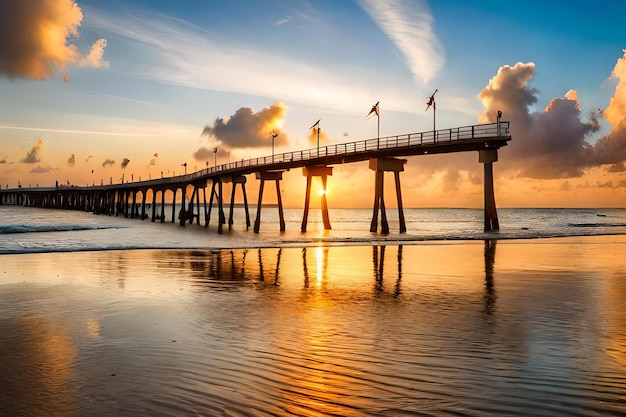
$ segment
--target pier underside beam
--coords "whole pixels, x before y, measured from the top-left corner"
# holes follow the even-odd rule
[[[401,233],[407,232],[403,210],[399,173],[404,171],[404,165],[408,160],[393,158],[373,158],[369,160],[369,168],[375,172],[375,195],[373,215],[370,232],[376,232],[378,228],[378,212],[381,211],[381,233],[389,233],[389,228],[384,199],[384,172],[394,172],[397,199],[399,223],[399,228]]]
[[[499,223],[495,199],[493,173],[493,162],[498,161],[498,156],[497,149],[479,150],[479,162],[484,165],[484,232],[499,230]]]
[[[279,210],[280,231],[285,231],[285,224],[280,187],[280,180],[282,180],[282,175],[284,171],[268,171],[264,172],[256,172],[256,179],[262,180],[260,184],[256,218],[253,232],[258,233],[260,229],[261,215],[262,201],[265,181],[275,181],[276,186],[278,210]]]
[[[325,230],[331,230],[326,194],[327,188],[327,176],[332,176],[332,167],[324,166],[314,166],[310,167],[303,167],[303,175],[307,177],[305,200],[305,203],[301,231],[306,232],[310,202],[310,195],[311,191],[312,177],[320,177],[322,182],[321,203],[322,217]]]

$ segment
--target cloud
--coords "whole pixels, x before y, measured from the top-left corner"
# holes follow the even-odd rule
[[[121,163],[121,169],[125,169],[128,165],[130,162],[131,161],[127,158],[123,158],[123,159]]]
[[[8,155],[6,156],[2,159],[0,160],[0,164],[6,164],[7,162]]]
[[[105,168],[110,167],[115,164],[115,161],[110,159],[106,159],[102,164],[102,167]]]
[[[318,127],[313,127],[307,137],[308,143],[312,146],[316,146],[318,141],[318,131],[319,133],[319,142],[320,146],[325,145],[330,143],[330,139],[324,130]]]
[[[212,162],[216,160],[216,156],[221,159],[230,159],[230,153],[228,150],[221,147],[214,147],[210,149],[206,147],[200,147],[193,155],[195,160],[197,161]]]
[[[282,129],[287,109],[286,105],[277,101],[274,105],[265,108],[255,113],[248,107],[243,107],[237,110],[233,115],[226,119],[218,117],[215,121],[213,126],[206,126],[202,134],[212,136],[224,146],[230,149],[252,147],[264,147],[271,146],[270,132],[278,133],[274,140],[274,145],[279,146],[287,143],[287,135]]]
[[[39,80],[51,77],[56,70],[61,71],[66,79],[68,65],[74,64],[85,66],[105,67],[106,63],[102,62],[102,51],[107,42],[102,39],[96,41],[87,57],[82,57],[76,45],[70,42],[78,37],[78,29],[83,17],[82,11],[73,0],[22,0],[18,1],[0,1],[0,74],[13,78],[27,78]]]
[[[67,163],[69,167],[74,167],[76,162],[75,154],[70,154],[72,155],[68,158]]]
[[[443,49],[434,32],[434,20],[425,1],[415,0],[360,0],[359,3],[377,25],[389,38],[404,56],[416,80],[427,83],[431,80],[442,67],[444,62]]]
[[[498,109],[502,111],[504,120],[509,120],[512,140],[506,150],[508,158],[515,162],[521,176],[537,178],[568,178],[581,176],[585,168],[596,164],[593,146],[585,139],[589,134],[598,130],[599,124],[593,113],[588,121],[581,121],[581,110],[576,91],[569,90],[564,97],[553,99],[543,111],[530,112],[530,107],[537,102],[537,90],[528,87],[528,83],[534,77],[535,67],[534,63],[517,63],[512,67],[503,65],[478,96],[487,110],[479,117],[480,123],[495,122]]]
[[[104,39],[99,39],[92,45],[90,50],[87,56],[83,57],[77,62],[80,67],[87,67],[100,68],[109,69],[109,63],[103,60],[104,49],[107,45],[107,41]]]
[[[287,23],[292,20],[292,16],[289,15],[279,20],[274,23],[274,26],[281,26]]]
[[[605,118],[612,126],[610,133],[606,136],[598,140],[594,148],[594,156],[597,164],[609,164],[618,165],[626,160],[626,50],[623,50],[623,55],[617,62],[611,75],[612,78],[618,79],[614,94],[611,99],[608,106],[602,113]]]
[[[37,167],[30,170],[29,172],[32,173],[37,174],[41,174],[48,173],[54,171],[54,168],[50,167],[45,167],[37,166]]]
[[[261,45],[255,46],[254,42],[244,45],[227,38],[222,38],[191,23],[161,14],[145,12],[111,15],[101,10],[94,11],[87,18],[90,26],[112,34],[119,40],[128,44],[128,51],[146,58],[133,61],[127,75],[152,80],[168,84],[225,92],[233,92],[264,97],[279,97],[283,100],[311,105],[342,112],[361,113],[363,104],[371,101],[373,91],[385,91],[385,108],[389,110],[405,111],[421,107],[422,97],[431,92],[424,91],[420,94],[407,94],[406,86],[384,77],[379,77],[375,67],[370,68],[347,61],[321,65],[313,54],[303,59],[278,53]],[[449,97],[449,103],[455,103],[454,110],[470,115],[466,101]]]
[[[21,162],[31,164],[37,163],[41,161],[40,160],[39,155],[44,145],[44,144],[43,140],[39,139],[32,149],[28,152],[26,156],[19,161]]]

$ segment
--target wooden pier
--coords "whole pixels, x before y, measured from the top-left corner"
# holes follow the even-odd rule
[[[172,193],[172,223],[178,222],[182,225],[204,222],[205,227],[209,226],[214,200],[217,204],[218,233],[222,233],[225,223],[223,184],[231,184],[228,227],[234,223],[233,212],[237,184],[242,188],[247,228],[251,227],[246,190],[247,175],[253,174],[260,183],[254,232],[259,232],[265,181],[275,181],[281,232],[285,230],[280,184],[284,174],[295,168],[302,168],[307,179],[303,218],[301,230],[306,232],[309,209],[312,177],[321,177],[323,188],[321,209],[325,229],[331,229],[325,190],[328,179],[332,174],[333,166],[369,160],[369,168],[375,172],[375,190],[372,221],[370,231],[378,232],[378,213],[381,217],[381,234],[389,233],[383,186],[385,172],[394,172],[400,228],[400,233],[406,232],[403,210],[400,176],[408,160],[399,157],[459,152],[478,152],[478,162],[484,164],[484,231],[500,230],[493,183],[493,163],[498,160],[498,150],[511,140],[509,121],[399,135],[338,144],[239,161],[205,169],[189,174],[152,180],[95,186],[63,186],[28,188],[23,187],[0,190],[0,204],[89,211],[98,214],[121,216],[165,222],[165,193]],[[177,212],[176,203],[179,190],[181,194],[181,205]],[[160,192],[160,213],[156,213],[157,199]],[[212,184],[208,200],[206,190],[209,180]],[[150,193],[152,197],[149,215],[147,197]]]

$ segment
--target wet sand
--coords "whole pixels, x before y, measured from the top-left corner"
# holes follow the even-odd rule
[[[473,242],[425,242],[409,245],[244,249],[215,251],[153,250],[4,255],[0,259],[0,416],[27,416],[336,415],[466,414],[471,415],[614,415],[626,412],[626,260],[626,236],[592,237]]]

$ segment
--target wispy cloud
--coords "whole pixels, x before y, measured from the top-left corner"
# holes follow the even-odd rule
[[[444,61],[443,49],[434,32],[434,20],[425,1],[417,0],[359,0],[359,3],[377,25],[390,39],[404,56],[416,79],[425,83],[430,82],[443,65]]]
[[[427,97],[427,90],[420,91],[421,86],[414,86],[416,94],[407,94],[407,87],[378,76],[375,68],[349,67],[349,64],[340,64],[336,67],[317,63],[313,57],[308,61],[241,43],[235,40],[224,39],[189,22],[152,12],[128,13],[113,16],[102,11],[90,9],[87,19],[88,25],[113,34],[119,39],[125,39],[133,54],[147,59],[133,61],[133,68],[128,68],[130,75],[170,84],[216,91],[241,93],[322,107],[331,111],[350,112],[361,112],[363,103],[371,102],[373,92],[385,91],[384,99],[386,110],[415,111],[421,107],[421,96]],[[430,29],[415,24],[405,37],[397,37],[395,41],[407,56],[414,72],[427,80],[441,66],[442,58]],[[409,18],[417,19],[421,22],[429,22],[430,16],[426,11],[414,8]],[[428,46],[410,46],[421,45],[426,38]],[[394,25],[395,34],[399,34],[400,29]],[[396,13],[402,13],[396,8]]]

